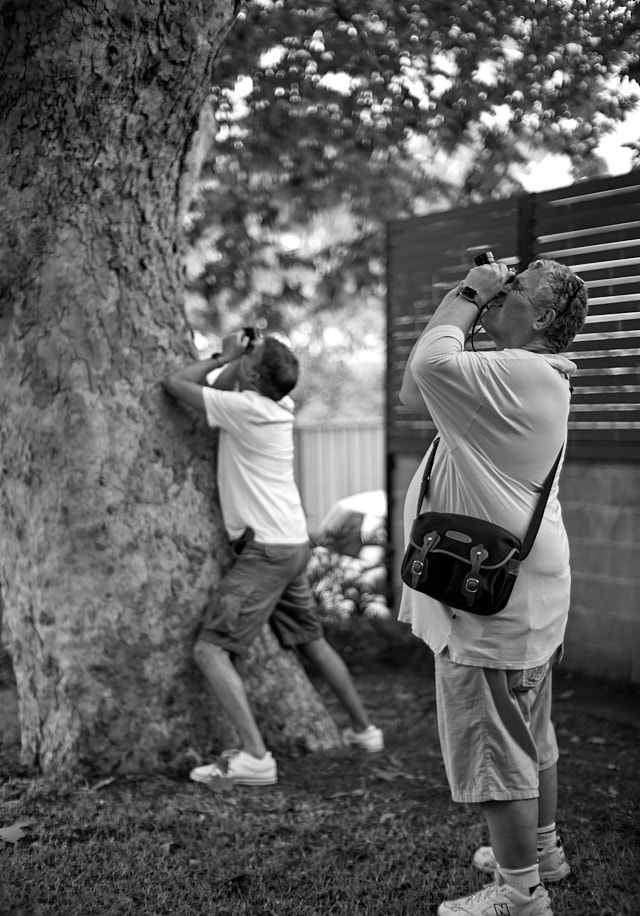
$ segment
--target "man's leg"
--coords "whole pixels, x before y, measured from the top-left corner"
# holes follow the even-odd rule
[[[194,649],[194,658],[213,694],[236,728],[243,752],[262,759],[266,752],[265,744],[250,706],[243,682],[231,660],[231,654],[243,654],[269,618],[286,583],[305,561],[309,547],[273,546],[250,541],[237,557],[233,565],[226,574],[205,611],[202,628]]]
[[[330,646],[324,637],[300,645],[299,649],[317,668],[321,675],[333,691],[351,719],[355,731],[364,731],[371,723],[368,714],[357,691],[347,667],[340,655]]]
[[[543,827],[554,824],[556,820],[558,792],[558,784],[557,763],[539,772],[538,824],[538,827]]]
[[[488,826],[492,847],[497,861],[503,868],[515,870],[529,868],[537,862],[538,798],[533,799],[506,801],[493,801],[482,804],[482,809]]]
[[[194,649],[194,658],[215,697],[234,725],[239,735],[242,750],[261,759],[266,754],[266,747],[250,707],[244,685],[234,666],[228,653],[223,649],[211,643],[198,641]]]

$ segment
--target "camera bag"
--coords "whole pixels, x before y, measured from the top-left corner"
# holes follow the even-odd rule
[[[508,530],[485,520],[452,513],[420,512],[427,491],[435,454],[439,441],[439,436],[434,441],[422,478],[416,517],[413,522],[409,541],[401,565],[401,577],[407,586],[432,597],[451,607],[481,616],[492,616],[505,608],[516,581],[520,564],[530,552],[539,528],[563,449],[559,453],[544,483],[528,529],[522,542]]]

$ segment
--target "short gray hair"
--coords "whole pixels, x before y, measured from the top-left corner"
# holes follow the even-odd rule
[[[535,262],[544,270],[533,297],[533,304],[540,309],[553,308],[556,313],[556,318],[543,332],[552,352],[561,352],[567,348],[584,325],[588,310],[588,298],[585,282],[567,266],[556,261],[544,259]]]

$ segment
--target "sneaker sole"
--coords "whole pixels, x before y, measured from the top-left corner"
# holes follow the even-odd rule
[[[267,785],[272,785],[276,784],[278,780],[277,775],[266,778],[264,777],[233,777],[223,776],[203,777],[195,776],[190,774],[190,779],[195,782],[206,785],[224,784],[235,785],[248,785],[252,786]]]
[[[244,777],[238,778],[236,777],[232,778],[232,782],[237,785],[256,786],[267,786],[276,784],[278,780],[277,776],[267,778],[257,777]]]

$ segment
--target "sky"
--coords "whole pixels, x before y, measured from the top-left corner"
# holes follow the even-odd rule
[[[601,143],[598,150],[607,163],[611,175],[627,174],[631,168],[632,151],[622,145],[626,142],[640,141],[640,106],[632,113],[608,136]],[[522,178],[526,190],[531,193],[541,192],[573,184],[568,158],[563,156],[547,154],[536,163],[532,163]],[[640,85],[633,80],[630,86],[640,96]]]

